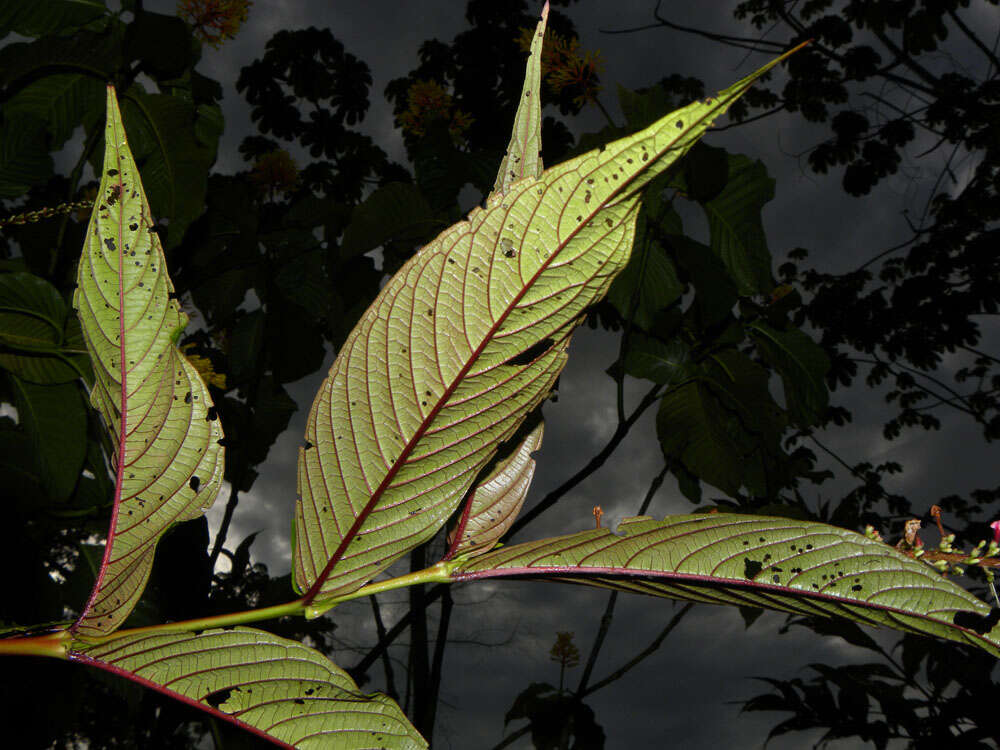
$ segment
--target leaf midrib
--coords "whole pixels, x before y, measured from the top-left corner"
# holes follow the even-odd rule
[[[120,118],[112,118],[110,109],[107,115],[114,130],[116,180],[114,184],[119,187],[119,208],[117,224],[118,288],[119,301],[118,316],[119,333],[118,348],[120,387],[119,407],[120,411],[115,485],[109,531],[99,572],[87,601],[78,618],[70,630],[75,633],[89,617],[90,613],[103,589],[104,580],[110,565],[118,527],[117,521],[120,507],[126,461],[127,412],[128,398],[125,342],[125,296],[123,254],[124,243],[123,234],[124,219],[122,201],[126,200],[124,180],[122,172],[121,145],[124,134],[118,134],[116,125]],[[137,174],[131,177],[138,181]],[[88,241],[94,242],[88,235]],[[107,171],[105,163],[102,168]]]
[[[529,280],[510,301],[495,323],[487,332],[482,341],[422,421],[395,461],[388,469],[383,479],[346,533],[316,580],[303,597],[304,604],[309,605],[322,593],[322,588],[346,550],[375,508],[379,501],[439,413],[468,372],[518,303],[533,286],[539,277],[579,233],[604,209],[623,197],[627,199],[631,195],[625,191],[641,176],[645,174],[669,152],[675,143],[720,111],[724,111],[752,85],[751,81],[726,98],[713,98],[715,107],[706,111],[666,145],[638,170],[609,193],[606,199],[584,216],[543,262]],[[606,165],[601,163],[585,174],[580,175],[581,182]],[[634,209],[629,211],[624,220],[629,221],[635,214]],[[660,121],[644,129],[652,130]]]

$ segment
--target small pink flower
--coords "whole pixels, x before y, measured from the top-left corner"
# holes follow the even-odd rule
[[[994,541],[1000,544],[1000,519],[991,523],[990,526],[994,532]]]

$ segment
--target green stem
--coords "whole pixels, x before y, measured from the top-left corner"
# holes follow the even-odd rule
[[[0,655],[44,656],[62,659],[68,659],[68,645],[70,638],[68,631],[62,630],[39,636],[15,638],[11,638],[0,640]]]
[[[195,631],[246,624],[286,616],[294,616],[304,614],[305,606],[301,599],[269,607],[187,620],[129,629],[122,629],[106,636],[84,640],[89,645],[105,642],[123,636],[162,632]]]
[[[269,607],[143,627],[119,630],[106,636],[84,640],[88,646],[109,641],[119,637],[150,633],[187,632],[246,624],[288,616],[304,615],[310,619],[316,618],[340,603],[374,594],[424,583],[451,582],[450,574],[463,561],[459,560],[441,562],[419,571],[364,586],[349,594],[308,605],[301,599]],[[29,655],[67,658],[73,638],[68,630],[61,630],[40,636],[0,638],[0,655]]]
[[[432,566],[408,574],[366,585],[348,594],[305,605],[305,614],[308,619],[315,619],[339,604],[348,601],[369,596],[375,594],[425,583],[446,583],[451,582],[451,572],[464,561],[460,558],[439,562]]]

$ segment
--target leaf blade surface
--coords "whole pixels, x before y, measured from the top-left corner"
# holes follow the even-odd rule
[[[101,570],[93,591],[72,631],[79,636],[108,635],[124,621],[140,596],[148,578],[157,541],[174,523],[199,517],[212,504],[221,485],[223,468],[222,429],[210,413],[211,398],[197,371],[178,350],[174,341],[188,320],[176,300],[136,166],[127,142],[113,87],[107,89],[106,149],[100,189],[85,241],[74,300],[96,377],[90,400],[100,412],[116,446],[116,484],[112,522]]]
[[[807,615],[840,616],[866,624],[931,635],[971,644],[1000,657],[1000,628],[989,625],[990,607],[922,562],[854,532],[823,524],[777,517],[730,514],[675,515],[658,522],[646,516],[624,520],[616,532],[595,530],[501,548],[460,564],[450,576],[457,581],[504,577],[530,577],[560,580],[690,601],[758,607]],[[977,633],[976,624],[987,629]]]
[[[286,747],[305,748],[383,748],[394,750],[414,750],[428,747],[391,698],[379,694],[363,695],[348,674],[319,652],[294,641],[252,628],[237,627],[232,629],[208,630],[195,633],[182,632],[123,634],[102,643],[71,650],[70,659],[111,672],[157,690]]]
[[[325,608],[311,602],[349,594],[412,548],[428,540],[455,510],[481,468],[548,393],[565,362],[568,339],[587,308],[606,294],[610,282],[627,261],[634,237],[636,216],[643,188],[688,150],[720,114],[779,59],[712,98],[690,104],[642,131],[547,170],[539,180],[524,178],[427,244],[390,280],[346,341],[313,404],[299,461],[299,499],[296,505],[293,580],[315,616]]]

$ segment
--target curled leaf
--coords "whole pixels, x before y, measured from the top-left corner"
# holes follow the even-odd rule
[[[100,412],[114,442],[116,483],[112,520],[104,557],[93,591],[72,631],[77,635],[93,637],[108,634],[122,624],[140,596],[148,578],[157,541],[175,523],[199,517],[213,502],[222,483],[223,465],[220,422],[210,416],[211,398],[197,371],[180,352],[175,344],[187,321],[176,300],[139,174],[125,136],[113,86],[108,86],[104,165],[99,193],[87,231],[74,299],[96,380],[90,400]]]

